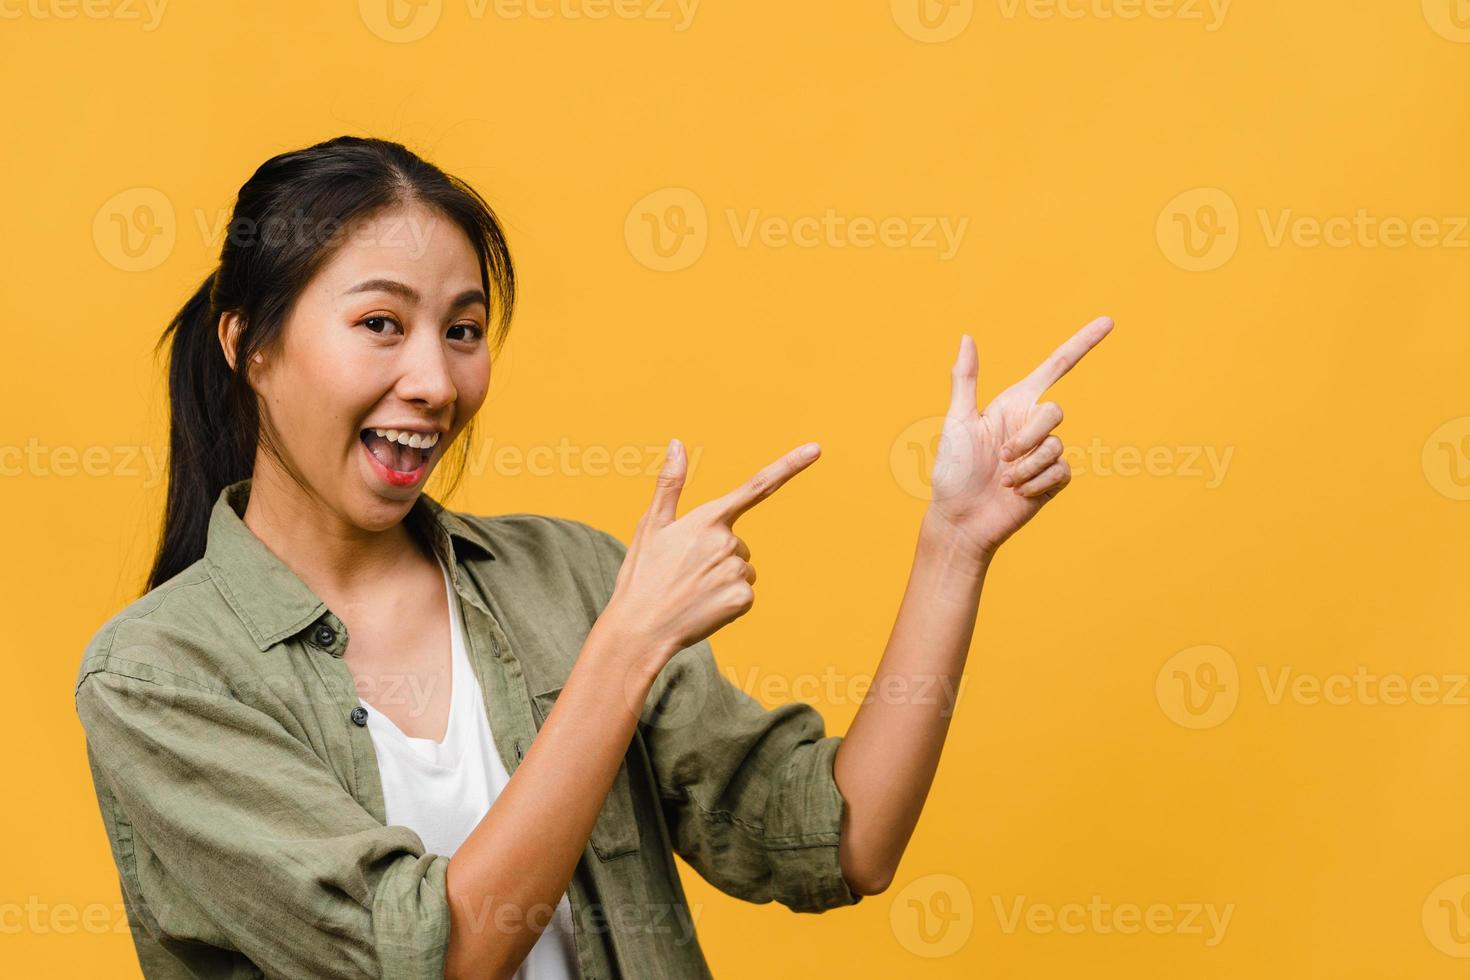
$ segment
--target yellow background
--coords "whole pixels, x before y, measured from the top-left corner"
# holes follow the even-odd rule
[[[740,524],[761,573],[756,608],[712,640],[731,677],[771,704],[808,685],[833,734],[845,732],[889,634],[921,516],[926,425],[948,405],[949,367],[963,330],[977,338],[981,405],[1094,315],[1112,314],[1118,329],[1055,389],[1078,478],[1004,549],[988,581],[963,692],[929,804],[891,891],[821,917],[736,902],[684,870],[701,940],[717,977],[1455,977],[1470,957],[1470,773],[1465,548],[1470,502],[1469,124],[1470,6],[1435,0],[1237,0],[1219,21],[1203,1],[1071,0],[1069,18],[1043,4],[911,2],[702,1],[686,23],[669,0],[541,0],[542,19],[515,5],[449,0],[389,11],[383,1],[170,3],[154,21],[141,3],[4,0],[3,298],[0,403],[7,681],[0,689],[9,804],[1,810],[0,972],[7,976],[135,976],[137,969],[69,695],[83,643],[134,595],[150,561],[164,493],[146,462],[163,460],[167,401],[152,342],[212,266],[235,190],[266,157],[344,133],[395,138],[481,189],[506,220],[525,293],[480,420],[480,465],[451,505],[480,513],[531,511],[576,517],[626,538],[650,495],[659,451],[676,434],[698,455],[684,506],[723,492],[781,452],[815,438],[823,459]],[[828,212],[844,218],[969,221],[954,255],[918,243],[796,246],[737,234],[752,214],[790,220]],[[1178,928],[1155,933],[1006,924],[1017,901],[1058,912],[1093,902],[1231,911],[1224,938]],[[1309,223],[1361,212],[1373,219],[1421,220],[1419,241],[1391,247],[1373,230],[1314,245]],[[637,234],[686,227],[695,258],[665,272]],[[1374,675],[1331,705],[1279,680]],[[1224,700],[1202,715],[1184,703],[1207,661]],[[1404,704],[1382,703],[1386,676],[1429,677]],[[510,451],[562,446],[567,460],[529,470]],[[637,468],[596,472],[599,450],[637,452]]]

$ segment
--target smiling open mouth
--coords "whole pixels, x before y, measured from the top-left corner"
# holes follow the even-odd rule
[[[388,429],[376,429],[371,428],[360,431],[360,438],[375,460],[391,472],[407,475],[413,474],[428,461],[439,438],[439,433],[421,433]]]

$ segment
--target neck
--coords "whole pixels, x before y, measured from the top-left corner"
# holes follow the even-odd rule
[[[280,468],[278,462],[262,453],[257,456],[242,523],[318,595],[352,596],[372,591],[375,585],[406,564],[433,558],[401,518],[382,530],[365,529],[350,520],[315,493],[308,493]]]

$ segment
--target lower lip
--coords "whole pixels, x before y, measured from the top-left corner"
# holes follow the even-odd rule
[[[380,477],[386,482],[395,486],[406,487],[413,486],[419,483],[428,469],[428,458],[414,470],[406,472],[396,471],[384,466],[359,438],[359,444],[369,463]]]

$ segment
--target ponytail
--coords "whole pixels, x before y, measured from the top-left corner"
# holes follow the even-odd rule
[[[204,555],[210,514],[223,487],[252,475],[254,432],[242,432],[234,374],[220,344],[212,295],[218,273],[211,273],[169,324],[155,350],[169,344],[169,370],[170,434],[167,499],[163,533],[145,590],[151,590],[200,559]]]

